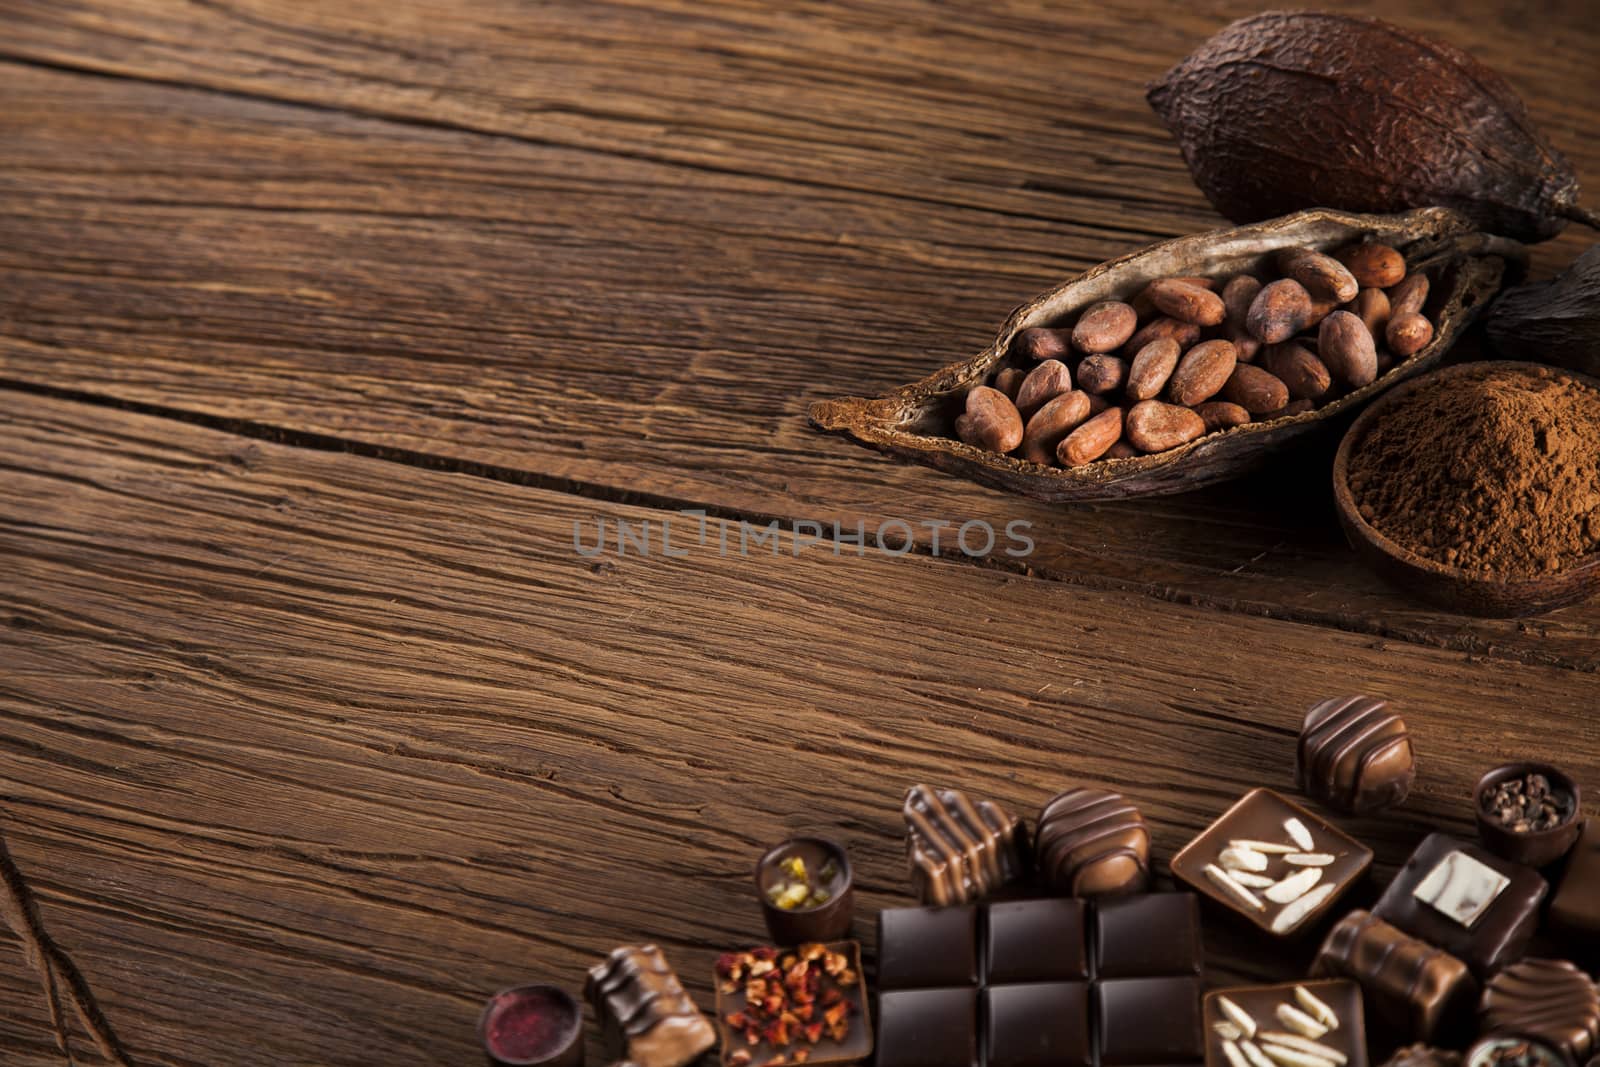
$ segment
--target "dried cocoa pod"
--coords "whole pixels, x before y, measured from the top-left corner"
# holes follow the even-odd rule
[[[1415,354],[1428,344],[1432,339],[1434,331],[1432,324],[1425,316],[1417,313],[1408,313],[1391,317],[1387,327],[1385,336],[1388,347],[1396,356],[1403,359]]]
[[[1292,399],[1316,399],[1325,395],[1332,387],[1332,376],[1326,365],[1303,345],[1292,341],[1267,347],[1260,361],[1261,367],[1284,382]]]
[[[1360,292],[1350,309],[1363,323],[1374,338],[1384,336],[1391,313],[1391,305],[1387,295],[1382,289],[1368,288]]]
[[[1086,464],[1102,456],[1123,434],[1123,410],[1118,407],[1109,407],[1073,430],[1058,446],[1057,457],[1064,466],[1072,467]]]
[[[1246,424],[1251,421],[1251,414],[1238,404],[1226,401],[1208,401],[1197,406],[1195,410],[1202,420],[1208,433]]]
[[[1299,282],[1315,300],[1330,301],[1336,305],[1354,299],[1360,287],[1353,274],[1333,256],[1307,249],[1295,248],[1281,251],[1275,258],[1279,269],[1284,275]]]
[[[1246,324],[1250,334],[1263,344],[1273,344],[1285,341],[1301,330],[1313,314],[1312,298],[1306,289],[1296,280],[1284,278],[1264,285],[1251,304],[1247,314]]]
[[[1394,247],[1375,241],[1365,241],[1334,253],[1334,257],[1347,268],[1362,288],[1385,289],[1400,282],[1405,276],[1407,267],[1404,258]]]
[[[1071,355],[1071,331],[1045,328],[1031,328],[1022,331],[1017,335],[1013,343],[1013,351],[1020,357],[1036,361],[1051,359],[1065,359]]]
[[[1232,373],[1237,362],[1236,351],[1230,342],[1222,339],[1199,343],[1182,356],[1168,384],[1168,396],[1176,404],[1192,406],[1207,400],[1219,391]]]
[[[1066,436],[1091,415],[1089,395],[1081,391],[1071,391],[1055,397],[1043,405],[1027,422],[1022,443],[1023,458],[1034,463],[1049,465],[1055,460],[1057,449]]]
[[[1091,394],[1104,395],[1121,388],[1127,377],[1128,364],[1119,357],[1107,355],[1094,355],[1086,358],[1079,364],[1078,375],[1078,384],[1081,389]]]
[[[1024,422],[1054,397],[1072,391],[1072,373],[1065,363],[1054,359],[1041,362],[1029,373],[1021,384],[1013,401]]]
[[[1318,357],[1331,373],[1341,381],[1354,387],[1363,386],[1375,380],[1377,373],[1377,358],[1374,338],[1359,318],[1347,311],[1335,311],[1322,322],[1318,336]]]
[[[1190,408],[1147,399],[1136,404],[1127,412],[1124,427],[1125,436],[1137,448],[1145,453],[1163,452],[1203,435],[1207,431],[1202,417]]]
[[[1136,330],[1137,316],[1133,307],[1121,301],[1102,301],[1087,308],[1079,318],[1072,331],[1071,340],[1074,347],[1087,354],[1108,353],[1123,345]]]
[[[1178,141],[1198,185],[1222,214],[1240,223],[1320,205],[1353,211],[1392,212],[1430,204],[1450,204],[1484,230],[1534,242],[1555,236],[1569,218],[1600,226],[1600,216],[1579,207],[1577,177],[1562,155],[1535,129],[1520,98],[1497,74],[1449,44],[1373,18],[1316,12],[1271,12],[1236,21],[1213,37],[1151,87],[1146,97]]]
[[[1128,399],[1136,402],[1157,397],[1169,380],[1178,363],[1181,353],[1178,343],[1170,338],[1162,338],[1151,342],[1136,354],[1130,366],[1124,389]]]
[[[1181,349],[1186,349],[1198,341],[1201,332],[1198,326],[1165,316],[1153,320],[1134,334],[1124,347],[1124,352],[1130,356],[1134,355],[1146,345],[1157,339],[1169,338],[1177,342]]]
[[[1423,312],[1430,290],[1430,282],[1427,276],[1421,273],[1412,273],[1387,292],[1391,316]]]
[[[1566,271],[1548,282],[1523,286],[1506,291],[1493,305],[1485,326],[1491,343],[1503,355],[1513,358],[1550,363],[1593,376],[1600,376],[1600,245],[1595,245],[1578,257]]]
[[[1287,386],[1278,378],[1262,368],[1249,364],[1238,364],[1221,391],[1222,398],[1243,408],[1252,415],[1257,415],[1280,410],[1290,402]]]
[[[984,385],[972,390],[967,396],[965,413],[955,420],[956,433],[965,443],[993,452],[1008,453],[1022,443],[1023,425],[1021,417],[1011,400],[998,390]]]
[[[1202,327],[1221,324],[1226,311],[1222,299],[1209,289],[1175,278],[1154,281],[1144,290],[1153,306],[1166,316]]]
[[[1018,367],[1005,367],[996,373],[992,386],[1015,402],[1018,393],[1023,382],[1027,376],[1027,372]]]

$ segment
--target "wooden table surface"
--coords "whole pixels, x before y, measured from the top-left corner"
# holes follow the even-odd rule
[[[1325,448],[1286,457],[1264,476],[1182,497],[1075,507],[1033,505],[879,457],[808,429],[802,413],[816,398],[881,392],[978,349],[1014,304],[1088,265],[1155,240],[1219,224],[1142,95],[1143,85],[1250,4],[1180,4],[436,0],[0,0],[0,831],[38,911],[0,934],[0,1063],[63,1063],[30,951],[82,975],[77,991],[136,1064],[476,1064],[475,1019],[488,992],[524,980],[580,986],[584,969],[613,945],[654,939],[705,1003],[713,954],[763,937],[748,870],[761,848],[801,829],[838,835],[857,862],[861,935],[879,907],[907,901],[899,798],[914,781],[960,786],[1027,814],[1071,783],[1119,788],[1146,811],[1161,863],[1248,786],[1290,787],[1294,726],[1311,702],[1351,690],[1388,696],[1413,726],[1424,767],[1413,802],[1391,817],[1347,821],[1390,872],[1428,828],[1468,829],[1467,790],[1481,769],[1514,756],[1552,753],[1600,790],[1600,602],[1524,622],[1470,620],[1419,607],[1358,566],[1332,522]],[[1600,190],[1600,31],[1585,4],[1552,0],[1359,3],[1462,45],[1507,75],[1590,189]],[[896,522],[1030,522],[1035,554],[981,562],[919,548],[899,559],[807,535]],[[675,557],[577,553],[573,530],[674,521]],[[1220,928],[1210,935],[1214,981],[1291,973],[1301,963]],[[720,552],[722,535],[776,520],[779,551]],[[1576,231],[1536,250],[1536,276],[1562,268],[1595,235]],[[70,1020],[76,1055],[98,1062],[83,1022]]]

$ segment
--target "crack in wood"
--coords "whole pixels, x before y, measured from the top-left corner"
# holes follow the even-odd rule
[[[121,1067],[132,1067],[132,1063],[81,972],[68,954],[55,943],[44,926],[34,898],[20,869],[11,857],[4,833],[0,832],[0,912],[23,945],[25,957],[40,977],[56,1044],[70,1067],[76,1063],[72,1049],[70,1033],[61,1004],[63,992],[104,1058]]]

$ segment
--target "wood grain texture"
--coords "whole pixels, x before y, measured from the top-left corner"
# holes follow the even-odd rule
[[[1011,306],[1061,277],[1146,241],[1217,224],[1142,97],[1142,85],[1245,5],[1171,12],[985,5],[981,12],[905,3],[803,6],[415,4],[308,11],[276,3],[14,3],[0,55],[116,77],[10,67],[0,125],[11,151],[0,164],[0,377],[494,467],[556,485],[792,521],[1028,520],[1038,533],[1033,574],[1481,653],[1593,670],[1600,666],[1599,607],[1574,608],[1531,624],[1483,623],[1419,609],[1355,564],[1332,519],[1324,454],[1284,461],[1273,475],[1179,500],[1065,509],[1030,504],[887,462],[811,432],[802,412],[817,397],[879,393],[980,348]],[[1594,113],[1594,26],[1557,3],[1526,19],[1480,3],[1402,17],[1457,42],[1508,74],[1590,187],[1600,186],[1600,151],[1585,133]],[[1575,233],[1539,250],[1541,274],[1560,267],[1591,239]]]
[[[838,834],[856,859],[863,936],[877,908],[907,899],[898,797],[915,780],[957,784],[1028,813],[1069,782],[1122,789],[1146,810],[1161,862],[1248,786],[1291,787],[1295,724],[1315,699],[1354,688],[1394,696],[1416,735],[1424,766],[1415,799],[1396,816],[1347,823],[1378,850],[1386,874],[1432,825],[1470,832],[1469,787],[1485,765],[1561,742],[1563,763],[1582,780],[1600,780],[1600,744],[1590,676],[1152,601],[1136,594],[1075,589],[929,558],[837,557],[828,545],[723,558],[716,533],[682,558],[576,555],[573,523],[658,520],[663,513],[443,473],[263,442],[87,405],[27,397],[0,427],[0,716],[1,818],[55,935],[82,967],[138,1065],[471,1063],[475,1012],[488,991],[521,979],[578,984],[583,968],[614,944],[647,937],[662,943],[704,1004],[715,950],[762,937],[748,869],[763,846],[806,827]],[[0,1048],[46,1063],[18,954],[0,951],[0,993],[24,1009],[0,1014]],[[1290,972],[1291,962],[1219,924],[1210,935],[1215,980]]]

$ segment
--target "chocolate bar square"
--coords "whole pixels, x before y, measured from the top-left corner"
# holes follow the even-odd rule
[[[1373,908],[1373,914],[1396,927],[1447,952],[1466,963],[1481,979],[1522,957],[1537,926],[1539,909],[1549,886],[1536,871],[1505,860],[1472,843],[1435,832],[1420,844]]]
[[[983,992],[982,1013],[986,1067],[1092,1067],[1093,1061],[1089,1011],[1089,985],[1085,982],[1046,982],[993,986]]]
[[[1086,929],[1087,908],[1083,900],[1068,898],[1043,899],[991,904],[986,910],[985,971],[987,984],[1084,980],[1089,976]]]
[[[878,924],[878,960],[877,983],[880,990],[911,989],[976,985],[980,977],[979,966],[977,908],[970,906],[886,909],[880,913]]]
[[[1204,1056],[1200,999],[1202,986],[1198,976],[1119,979],[1097,982],[1095,994],[1096,1022],[1102,1067],[1115,1067],[1196,1061]]]
[[[1589,818],[1573,851],[1549,910],[1551,926],[1580,939],[1591,952],[1600,951],[1600,818]]]
[[[1103,901],[1097,905],[1095,922],[1096,974],[1101,979],[1193,974],[1201,973],[1203,954],[1198,898],[1188,893],[1156,893]]]
[[[1283,1049],[1319,1055],[1297,1041],[1313,1041],[1348,1059],[1341,1067],[1368,1067],[1368,1056],[1362,990],[1355,982],[1346,980],[1311,980],[1272,985],[1230,988],[1207,993],[1203,1004],[1207,1067],[1233,1067],[1233,1061],[1224,1048],[1232,1039],[1236,1052],[1245,1055],[1238,1045],[1246,1040],[1254,1041],[1259,1051],[1274,1060],[1269,1049]],[[1238,1026],[1231,1014],[1223,1009],[1224,999],[1255,1023],[1255,1033],[1234,1038],[1225,1037],[1221,1030]],[[1308,1036],[1324,1025],[1327,1031],[1314,1038]],[[1322,1009],[1329,1011],[1336,1026],[1331,1026]],[[1335,1056],[1323,1055],[1322,1059],[1335,1060]]]
[[[1170,864],[1174,877],[1273,936],[1291,937],[1308,932],[1367,871],[1373,859],[1373,851],[1310,811],[1267,789],[1253,789],[1180,852]],[[1298,894],[1280,900],[1274,886],[1286,884],[1290,878],[1315,879]],[[1242,880],[1230,874],[1230,864],[1247,859],[1253,866]],[[1268,851],[1244,847],[1253,841]],[[1304,836],[1297,841],[1290,825]]]
[[[963,988],[898,990],[881,993],[879,999],[877,1067],[978,1067],[978,992],[974,987]]]

